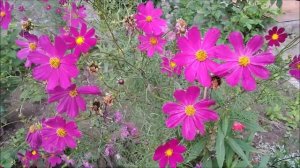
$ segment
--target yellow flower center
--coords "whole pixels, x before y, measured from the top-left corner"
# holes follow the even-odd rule
[[[146,19],[147,22],[152,22],[153,18],[152,20],[152,16],[147,16]]]
[[[170,61],[169,65],[173,70],[177,65],[174,61]]]
[[[300,63],[297,64],[297,69],[300,70]]]
[[[187,116],[193,116],[195,114],[196,110],[193,105],[189,105],[185,107],[185,112]]]
[[[206,60],[207,58],[207,53],[206,52],[202,50],[198,50],[195,55],[197,60],[201,62]]]
[[[73,91],[72,89],[69,93],[70,96],[72,97],[76,97],[78,94],[77,90],[75,88]]]
[[[165,151],[165,156],[169,157],[173,155],[173,149],[170,148]]]
[[[83,44],[85,40],[84,37],[80,36],[76,38],[76,44],[79,45]]]
[[[272,39],[275,40],[277,40],[279,38],[278,33],[277,35],[276,33],[272,35]]]
[[[59,127],[56,131],[57,136],[61,137],[65,137],[67,134],[68,133],[64,130],[66,129],[60,128]]]
[[[29,43],[29,47],[31,51],[35,51],[37,47],[36,43]]]
[[[31,153],[32,155],[36,155],[37,153],[34,149]]]
[[[246,67],[250,62],[250,61],[249,57],[245,56],[241,56],[240,58],[239,56],[239,61],[238,61],[240,66],[242,66]]]
[[[60,59],[56,57],[51,57],[53,58],[50,58],[49,62],[51,67],[55,69],[57,69],[60,65]]]
[[[0,12],[0,17],[3,17],[7,14],[3,11]]]
[[[151,37],[150,39],[150,43],[151,45],[155,45],[159,42],[158,41],[156,37]]]

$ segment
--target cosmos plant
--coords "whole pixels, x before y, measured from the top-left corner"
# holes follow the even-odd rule
[[[162,112],[165,116],[165,124],[168,129],[181,128],[181,136],[168,140],[164,143],[158,145],[153,154],[153,160],[157,162],[160,168],[169,167],[174,168],[185,160],[183,156],[187,149],[184,144],[188,141],[192,141],[203,136],[207,133],[206,128],[208,122],[217,122],[222,115],[212,108],[217,102],[206,97],[206,92],[208,88],[216,89],[219,81],[223,78],[229,86],[235,87],[240,84],[245,91],[255,91],[257,87],[257,78],[265,80],[269,78],[271,74],[267,67],[275,62],[275,57],[269,49],[265,50],[263,46],[265,44],[263,36],[255,35],[245,42],[241,32],[235,31],[230,33],[228,37],[229,44],[218,44],[222,31],[215,27],[209,28],[203,35],[198,26],[190,26],[182,19],[178,19],[174,31],[168,28],[166,20],[162,18],[163,14],[162,9],[155,7],[152,1],[138,4],[136,13],[127,19],[127,28],[131,30],[131,34],[138,33],[137,39],[139,43],[136,48],[150,58],[160,54],[162,76],[183,78],[189,83],[188,87],[175,89],[173,93],[174,101],[167,101],[162,106]],[[64,150],[76,148],[79,140],[83,135],[75,121],[87,108],[87,104],[84,98],[87,95],[99,95],[103,92],[99,86],[91,85],[76,86],[76,79],[80,73],[77,63],[81,59],[81,55],[89,52],[98,43],[95,28],[89,26],[85,19],[87,16],[85,6],[77,6],[75,2],[71,2],[64,0],[60,0],[56,2],[62,5],[70,2],[70,6],[63,7],[62,19],[66,22],[66,26],[60,29],[60,33],[53,36],[47,35],[38,36],[30,33],[29,29],[25,31],[27,35],[15,41],[20,48],[16,56],[21,60],[26,60],[25,67],[32,67],[32,77],[43,84],[48,95],[48,103],[56,103],[56,114],[31,125],[27,134],[26,141],[29,146],[25,153],[18,153],[18,157],[24,167],[30,167],[31,163],[44,156],[50,166],[54,167],[63,161],[74,166],[74,160],[70,159],[64,154]],[[132,137],[138,137],[139,133],[136,126],[130,122],[123,122],[124,118],[121,112],[116,112],[113,121],[121,126],[120,136],[122,140]],[[272,27],[265,36],[268,46],[278,46],[286,40],[287,34],[283,28]],[[0,17],[1,29],[7,30],[11,21],[11,14],[13,7],[7,0],[0,0]],[[294,57],[289,66],[289,74],[299,80],[300,76],[300,55]],[[232,131],[241,132],[245,131],[245,125],[239,121],[235,121],[232,126]],[[110,143],[105,146],[105,155],[110,156],[116,154],[116,148]],[[169,48],[168,44],[174,42],[175,53],[168,56],[164,55]],[[173,32],[175,38],[167,38],[168,31]],[[51,5],[45,4],[45,10],[51,10]],[[19,11],[24,13],[25,7],[19,6]],[[85,167],[91,167],[88,161],[84,161]],[[110,106],[112,103],[109,98],[104,98]],[[200,91],[200,87],[205,89]]]

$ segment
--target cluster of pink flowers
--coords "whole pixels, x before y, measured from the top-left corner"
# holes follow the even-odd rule
[[[204,87],[216,88],[213,82],[213,77],[224,78],[226,82],[229,86],[234,87],[240,84],[247,91],[254,91],[256,88],[256,77],[265,80],[270,77],[270,72],[266,67],[275,62],[275,57],[269,50],[263,51],[264,39],[262,35],[254,35],[248,42],[244,43],[243,35],[239,32],[231,32],[228,37],[231,47],[227,44],[217,44],[222,32],[217,28],[211,28],[202,36],[197,26],[192,26],[189,30],[183,19],[179,20],[181,24],[176,23],[176,29],[180,29],[180,33],[176,36],[179,51],[174,55],[169,51],[165,51],[164,48],[167,43],[163,38],[163,33],[168,32],[165,20],[161,19],[162,14],[162,10],[154,7],[152,1],[139,4],[137,8],[137,12],[135,16],[138,28],[144,33],[138,37],[140,44],[138,47],[139,50],[146,53],[148,57],[153,57],[154,53],[158,53],[162,56],[161,71],[171,77],[175,74],[180,76],[182,71],[184,72],[184,78],[190,83],[198,82]],[[163,105],[162,110],[168,117],[166,120],[166,125],[169,129],[182,125],[182,137],[187,140],[194,140],[197,133],[204,136],[205,130],[205,122],[218,120],[219,116],[215,111],[209,109],[210,106],[214,105],[214,100],[205,99],[199,100],[200,90],[198,86],[191,86],[184,90],[175,90],[174,95],[176,102],[168,102]],[[173,149],[168,149],[164,147],[171,145],[168,143],[157,148],[153,159],[159,162],[159,167],[165,167],[168,165],[176,168],[176,164],[182,162],[182,158],[177,157],[176,159],[170,157],[173,153]],[[288,34],[284,32],[284,28],[273,27],[265,37],[269,46],[279,46],[279,44],[284,42]],[[299,61],[299,56],[294,58],[290,66],[290,74],[298,79],[300,70]],[[235,131],[242,132],[244,129],[244,125],[236,121],[231,128]]]
[[[148,57],[153,57],[153,56],[155,52],[162,53],[166,42],[167,41],[162,38],[163,33],[166,31],[167,25],[165,20],[161,18],[162,14],[163,14],[162,10],[158,8],[154,8],[154,5],[152,1],[148,1],[147,3],[142,3],[138,5],[137,9],[137,13],[135,16],[137,27],[141,30],[142,30],[144,35],[140,35],[138,38],[140,42],[140,44],[138,47],[141,51],[146,52]]]
[[[62,34],[56,35],[53,43],[48,35],[42,35],[39,37],[28,32],[19,39],[16,40],[16,44],[21,48],[17,54],[18,59],[26,60],[25,66],[30,68],[33,64],[33,78],[39,81],[46,83],[46,90],[49,95],[48,103],[58,102],[57,107],[58,115],[45,119],[38,123],[32,125],[29,129],[26,140],[31,148],[24,155],[20,153],[18,156],[25,167],[30,167],[31,161],[37,160],[43,154],[48,160],[49,165],[53,167],[66,159],[62,157],[63,153],[66,148],[75,148],[77,144],[76,140],[82,137],[82,133],[78,129],[76,122],[64,118],[58,114],[65,113],[72,120],[79,115],[79,111],[86,111],[86,103],[83,97],[85,94],[100,95],[101,91],[99,87],[95,86],[75,86],[74,79],[80,74],[77,63],[82,53],[87,53],[97,42],[94,28],[88,29],[87,25],[84,18],[86,16],[83,5],[79,9],[74,2],[71,10],[66,8],[66,12],[63,17],[70,27],[66,29],[71,31]],[[7,28],[10,18],[11,7],[8,3],[1,0],[1,24],[3,28]],[[67,1],[60,1],[61,4]],[[73,17],[66,17],[71,15]],[[81,25],[80,29],[77,27]]]

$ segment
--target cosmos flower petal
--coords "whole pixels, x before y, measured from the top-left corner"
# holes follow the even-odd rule
[[[262,46],[264,42],[263,37],[259,35],[256,35],[252,37],[248,42],[246,46],[248,52],[252,54],[256,53]]]
[[[38,80],[44,80],[48,79],[50,75],[52,70],[49,65],[46,64],[38,66],[33,69],[33,77]]]
[[[204,63],[200,63],[198,66],[198,70],[197,77],[199,81],[203,86],[208,87],[211,85],[211,78],[209,74],[205,64]]]
[[[65,43],[62,39],[61,37],[57,36],[55,38],[55,44],[56,52],[57,56],[63,56],[65,53],[67,49],[67,47]]]
[[[71,99],[68,95],[65,97],[61,98],[59,102],[57,107],[57,111],[60,113],[65,112],[67,108],[69,103],[71,100]]]
[[[256,65],[250,65],[249,68],[250,72],[254,74],[256,76],[262,79],[268,79],[270,75],[270,73],[268,69],[262,66]]]
[[[20,59],[24,59],[28,56],[30,51],[29,50],[28,48],[25,48],[21,49],[21,50],[17,52],[17,57]]]
[[[202,117],[196,116],[198,121],[193,123],[195,123],[195,125],[199,131],[200,135],[204,135],[205,133],[205,125],[204,125]]]
[[[220,37],[221,33],[219,29],[217,28],[210,28],[206,33],[204,37],[204,39],[202,43],[202,48],[204,49],[208,49],[216,45],[216,43]]]
[[[256,89],[256,82],[248,68],[244,68],[243,70],[242,79],[242,85],[244,89],[248,91],[252,91]]]
[[[236,58],[234,54],[231,50],[229,46],[227,45],[220,45],[215,47],[213,48],[215,48],[214,53],[214,54],[216,57],[217,58],[223,59],[226,60],[231,60]]]
[[[166,126],[169,128],[174,128],[181,124],[183,120],[184,120],[186,116],[184,112],[180,113],[178,113],[170,115],[168,119],[166,121]]]
[[[186,67],[184,72],[185,78],[188,82],[193,82],[196,78],[197,73],[199,70],[199,63],[194,62],[194,63],[191,64]]]
[[[262,53],[250,58],[250,59],[251,64],[260,65],[264,65],[262,66],[269,64],[271,64],[275,62],[275,57],[272,53],[264,52],[266,53]]]
[[[50,38],[46,35],[42,35],[39,39],[39,46],[41,46],[44,51],[46,51],[52,55],[55,55],[55,49],[51,42]]]
[[[187,87],[189,88],[187,89],[185,98],[186,98],[188,103],[193,104],[194,104],[194,103],[199,96],[200,95],[200,91],[199,87],[195,86],[189,86],[191,87]]]
[[[17,45],[20,47],[28,47],[28,42],[16,39],[18,40],[14,41],[16,42],[16,46]]]
[[[168,102],[164,104],[162,108],[163,112],[166,114],[172,114],[177,113],[182,111],[182,107],[180,106],[176,103],[170,102]]]
[[[53,70],[50,76],[47,81],[47,89],[49,90],[53,89],[57,86],[58,86],[59,79],[59,75],[57,70]]]
[[[226,81],[229,85],[233,87],[237,85],[241,79],[242,77],[242,70],[238,67],[236,67],[229,75],[225,77]]]
[[[77,88],[78,93],[83,94],[92,94],[96,95],[101,94],[101,89],[100,91],[99,87],[95,86],[82,86]]]
[[[194,139],[196,135],[196,128],[194,124],[194,122],[192,118],[193,117],[186,117],[185,120],[182,125],[182,134],[185,139],[190,141]]]
[[[164,155],[165,150],[167,150],[165,146],[159,146],[155,151],[154,155],[153,156],[153,160],[155,161],[159,160],[166,155]]]
[[[233,32],[229,34],[229,41],[232,45],[234,49],[238,54],[239,52],[239,55],[243,52],[244,48],[243,37],[241,33],[239,32]]]
[[[199,30],[196,26],[192,27],[188,32],[188,36],[189,44],[192,44],[190,45],[194,47],[193,48],[196,52],[201,46],[201,34]],[[183,45],[182,43],[181,41],[181,45]]]
[[[210,106],[215,105],[215,101],[210,99],[204,99],[202,100],[194,105],[196,106],[194,107],[199,108],[208,108]]]
[[[215,111],[209,109],[203,108],[200,110],[200,109],[198,110],[202,112],[199,114],[203,120],[203,121],[207,122],[208,121],[217,121],[219,118],[218,112],[217,114]]]
[[[89,30],[88,31],[85,35],[85,36],[83,37],[88,38],[92,37],[95,33],[95,29],[93,28],[92,28]]]
[[[159,161],[159,168],[165,168],[168,162],[168,158],[166,157],[162,157]]]
[[[78,106],[81,110],[81,111],[85,111],[86,109],[86,103],[84,99],[80,96],[76,96],[75,100],[76,98],[76,102]]]
[[[82,36],[86,34],[87,28],[87,26],[84,22],[81,27],[80,34]]]

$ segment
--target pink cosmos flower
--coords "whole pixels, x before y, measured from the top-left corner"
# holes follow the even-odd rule
[[[166,41],[160,36],[162,35],[147,34],[145,35],[141,35],[138,37],[140,44],[138,47],[140,51],[145,51],[147,52],[147,56],[151,58],[154,54],[155,52],[162,53],[163,51],[164,46],[166,43]]]
[[[41,133],[42,125],[40,123],[36,123],[32,125],[29,128],[29,130],[27,134],[26,141],[29,145],[30,147],[34,149],[37,149],[41,146],[42,142],[42,138]]]
[[[2,0],[0,0],[0,24],[2,28],[2,29],[7,30],[9,25],[11,21],[11,13],[13,9],[13,5],[10,5],[7,0],[6,1]]]
[[[67,112],[68,116],[73,118],[77,116],[79,112],[79,110],[84,111],[86,110],[86,103],[82,96],[86,94],[92,94],[96,95],[101,93],[100,89],[96,86],[84,86],[78,87],[77,88],[75,84],[72,85],[66,89],[62,89],[61,87],[57,87],[53,90],[49,91],[48,90],[49,96],[48,102],[50,103],[56,101],[58,101],[57,112],[62,113]]]
[[[82,135],[80,131],[79,131],[75,122],[73,121],[68,122],[63,118],[59,116],[54,116],[56,117],[50,118],[48,119],[43,122],[43,127],[42,131],[43,143],[42,145],[44,149],[48,152],[62,151],[67,147],[71,148],[75,148],[76,147],[76,143],[75,139],[81,137]]]
[[[21,161],[22,166],[26,168],[29,167],[30,167],[30,160],[26,157],[27,156],[19,152],[17,154],[18,159]]]
[[[50,90],[54,89],[56,86],[60,86],[63,88],[68,88],[71,84],[71,78],[76,77],[79,73],[77,66],[76,68],[77,57],[72,54],[65,55],[67,48],[63,40],[59,36],[55,37],[55,42],[53,46],[48,36],[41,36],[39,40],[39,44],[42,48],[44,50],[43,54],[32,53],[28,58],[32,62],[39,65],[33,69],[33,76],[36,80],[47,81],[47,89]]]
[[[229,36],[229,40],[232,45],[234,49],[234,53],[228,46],[224,45],[219,46],[215,53],[217,57],[225,61],[222,65],[219,66],[215,74],[219,76],[225,76],[226,81],[229,85],[233,87],[237,85],[241,81],[243,88],[247,91],[252,91],[256,89],[256,82],[253,76],[254,75],[259,78],[264,79],[268,79],[271,73],[265,67],[266,65],[271,64],[275,61],[275,57],[271,52],[267,51],[261,52],[263,53],[258,53],[258,51],[263,45],[264,41],[262,36],[257,35],[251,38],[244,47],[242,34],[239,32],[232,32]]]
[[[25,7],[22,5],[21,4],[18,8],[18,9],[20,12],[24,12],[25,11]]]
[[[280,46],[280,43],[283,43],[287,37],[288,36],[286,32],[285,34],[285,30],[284,28],[280,28],[278,29],[276,25],[275,27],[274,27],[268,31],[268,35],[265,36],[266,40],[269,40],[268,45],[271,46],[275,45],[276,46]]]
[[[300,80],[300,55],[296,56],[295,55],[293,59],[289,66],[290,68],[289,72],[291,76],[292,76],[297,79]]]
[[[216,28],[212,28],[207,31],[202,41],[200,32],[197,27],[193,27],[187,31],[187,37],[180,37],[177,42],[180,52],[175,55],[174,60],[179,66],[185,66],[184,75],[185,73],[185,79],[189,82],[193,82],[196,78],[203,86],[208,87],[211,85],[211,78],[210,73],[215,71],[218,64],[213,61],[215,48],[216,43],[220,36],[220,31]]]
[[[52,6],[50,4],[46,4],[48,5],[44,6],[45,10],[51,10]]]
[[[173,58],[169,59],[168,57],[162,57],[161,70],[161,72],[166,74],[170,77],[172,77],[174,73],[175,74],[180,75],[183,67],[181,66],[179,66],[174,62]]]
[[[17,52],[17,57],[22,60],[27,58],[28,58],[29,55],[31,55],[31,53],[37,53],[35,54],[44,53],[39,45],[38,41],[38,37],[34,35],[30,34],[29,34],[25,36],[24,36],[26,40],[16,40],[16,45],[18,45],[18,46],[23,48]],[[30,67],[31,65],[31,61],[28,59],[27,59],[25,65],[26,67]]]
[[[209,106],[214,105],[216,101],[206,99],[199,101],[197,100],[200,94],[200,89],[195,86],[189,86],[186,91],[182,90],[177,90],[174,92],[174,96],[177,101],[175,102],[168,102],[163,105],[162,109],[164,113],[168,115],[168,119],[166,121],[166,126],[169,128],[173,128],[179,126],[177,125],[182,125],[182,134],[185,139],[189,140],[193,140],[198,132],[203,136],[205,132],[205,127],[204,123],[210,121],[216,121],[219,117],[217,113],[209,108]]]
[[[180,142],[176,139],[175,138],[170,140],[164,144],[159,146],[155,151],[154,155],[153,156],[153,160],[159,162],[159,167],[161,168],[165,168],[168,164],[170,168],[176,168],[178,163],[182,163],[184,160],[183,156],[181,155],[186,151],[186,147],[180,144]]]
[[[39,152],[35,149],[28,151],[26,151],[26,155],[25,153],[27,159],[30,160],[36,160],[40,158],[40,156]]]
[[[86,17],[85,10],[86,9],[82,6],[83,7],[78,7],[77,8],[76,3],[73,2],[71,5],[72,6],[70,10],[67,8],[65,8],[64,17],[63,15],[63,20],[65,20],[66,21],[68,26],[75,27],[77,28],[80,24],[85,23],[85,22],[84,18]]]
[[[72,27],[70,27],[70,31],[69,36],[64,37],[64,39],[68,45],[68,47],[72,49],[74,48],[74,55],[79,56],[80,56],[81,53],[87,53],[90,49],[91,48],[96,45],[97,41],[98,40],[94,37],[93,37],[95,34],[95,29],[93,28],[87,30],[87,26],[84,22],[81,27],[80,33],[76,28]]]
[[[55,166],[60,164],[62,161],[61,157],[59,156],[61,152],[53,152],[55,153],[50,153],[50,155],[47,160],[51,167],[55,167]]]
[[[60,8],[56,8],[55,13],[59,15],[62,14],[62,9]]]
[[[152,1],[148,1],[146,4],[144,3],[139,4],[137,8],[137,13],[135,16],[135,18],[137,22],[137,27],[144,31],[146,34],[150,34],[155,33],[153,34],[158,35],[162,33],[166,30],[167,26],[167,25],[166,21],[160,18],[163,13],[163,11],[159,8],[154,8],[153,2]]]
[[[238,132],[243,132],[245,127],[242,123],[235,121],[234,122],[232,126],[232,130]]]

